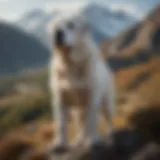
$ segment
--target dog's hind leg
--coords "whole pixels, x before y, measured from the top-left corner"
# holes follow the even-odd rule
[[[105,92],[104,97],[104,102],[102,108],[103,106],[102,110],[102,114],[107,121],[108,124],[107,129],[109,132],[112,130],[113,126],[113,119],[116,114],[116,110],[115,106],[116,108],[115,100],[116,102],[115,95],[114,85],[113,84],[109,86],[107,90],[107,92]]]
[[[98,142],[96,141],[99,141],[98,125],[98,116],[100,109],[99,111],[102,101],[103,95],[101,91],[102,90],[96,89],[94,90],[93,91],[91,95],[91,99],[90,103],[86,117],[87,117],[86,120],[85,128],[84,133],[88,138],[89,142],[89,144],[94,144]]]

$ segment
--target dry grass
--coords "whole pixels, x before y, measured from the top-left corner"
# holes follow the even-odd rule
[[[135,108],[139,106],[154,105],[160,105],[160,97],[159,99],[160,91],[160,65],[159,67],[160,61],[160,57],[153,57],[148,63],[140,64],[134,66],[130,68],[120,70],[120,71],[116,73],[116,80],[118,95],[119,99],[123,102],[117,105],[124,109],[121,110],[132,110],[132,108]]]
[[[139,64],[131,67],[130,68],[122,69],[118,72],[116,74],[116,83],[118,88],[121,89],[125,89],[126,86],[132,81],[137,78],[138,75],[142,73],[149,73],[153,74],[156,73],[160,71],[160,65],[159,67],[160,61],[160,57],[155,57],[151,59],[150,60],[150,61],[143,64]]]

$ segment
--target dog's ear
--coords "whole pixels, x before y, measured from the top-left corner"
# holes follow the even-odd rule
[[[85,16],[84,21],[84,32],[89,32],[91,30],[91,26],[89,22],[86,18]]]
[[[81,31],[82,33],[86,33],[90,31],[91,27],[89,23],[90,22],[84,21],[82,21],[82,27]]]
[[[84,17],[86,16],[82,14],[78,14],[78,18],[76,19],[79,19],[82,24],[82,30],[84,33],[88,32],[91,28],[91,26],[86,17]]]

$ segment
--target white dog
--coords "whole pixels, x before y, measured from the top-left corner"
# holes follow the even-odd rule
[[[92,38],[91,34],[91,30],[88,23],[85,18],[81,15],[77,15],[70,17],[62,17],[55,21],[50,27],[53,32],[52,36],[52,40],[54,55],[51,61],[50,76],[50,80],[51,90],[53,98],[53,106],[55,117],[54,115],[57,125],[56,142],[56,147],[62,147],[67,146],[68,142],[67,137],[67,129],[68,113],[79,113],[71,115],[75,118],[72,120],[80,130],[80,134],[78,135],[76,140],[75,145],[80,145],[85,144],[86,140],[91,143],[95,143],[98,139],[97,123],[98,121],[98,113],[100,109],[104,109],[103,111],[110,127],[112,127],[112,119],[115,113],[114,85],[114,81],[113,76],[110,70],[105,61],[101,58],[101,54],[99,50],[96,46]]]

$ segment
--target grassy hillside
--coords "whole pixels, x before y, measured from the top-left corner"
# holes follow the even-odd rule
[[[45,70],[41,70],[23,75],[19,76],[1,77],[0,84],[1,95],[0,96],[0,134],[7,133],[5,132],[11,131],[11,130],[38,118],[49,118],[51,108],[50,106],[50,102],[48,90],[47,79],[48,81],[47,69],[43,69]]]
[[[48,74],[47,69],[39,70],[40,71],[33,72],[17,77],[5,77],[1,78],[0,83],[1,92],[0,103],[0,127],[1,135],[12,130],[12,129],[20,127],[31,122],[42,120],[43,121],[51,119],[51,113],[50,96],[47,83],[48,83]],[[149,105],[160,105],[159,94],[160,96],[160,86],[159,79],[160,79],[159,75],[160,69],[159,65],[160,61],[160,56],[153,56],[150,60],[145,63],[138,64],[128,68],[124,68],[116,72],[115,73],[116,80],[117,100],[117,107],[120,112],[127,112],[131,110],[135,107]],[[119,122],[118,122],[121,126],[121,120],[124,120],[118,118]]]
[[[158,51],[160,51],[159,43],[160,45],[160,23],[159,19],[160,11],[160,4],[157,8],[150,12],[146,18],[141,22],[132,27],[125,30],[121,33],[109,41],[103,42],[101,47],[104,55],[106,57],[118,58],[122,58],[122,57],[129,61],[131,56],[132,58],[133,56],[138,57],[138,59],[143,61],[143,60],[148,58],[149,57],[151,53],[158,53]]]

